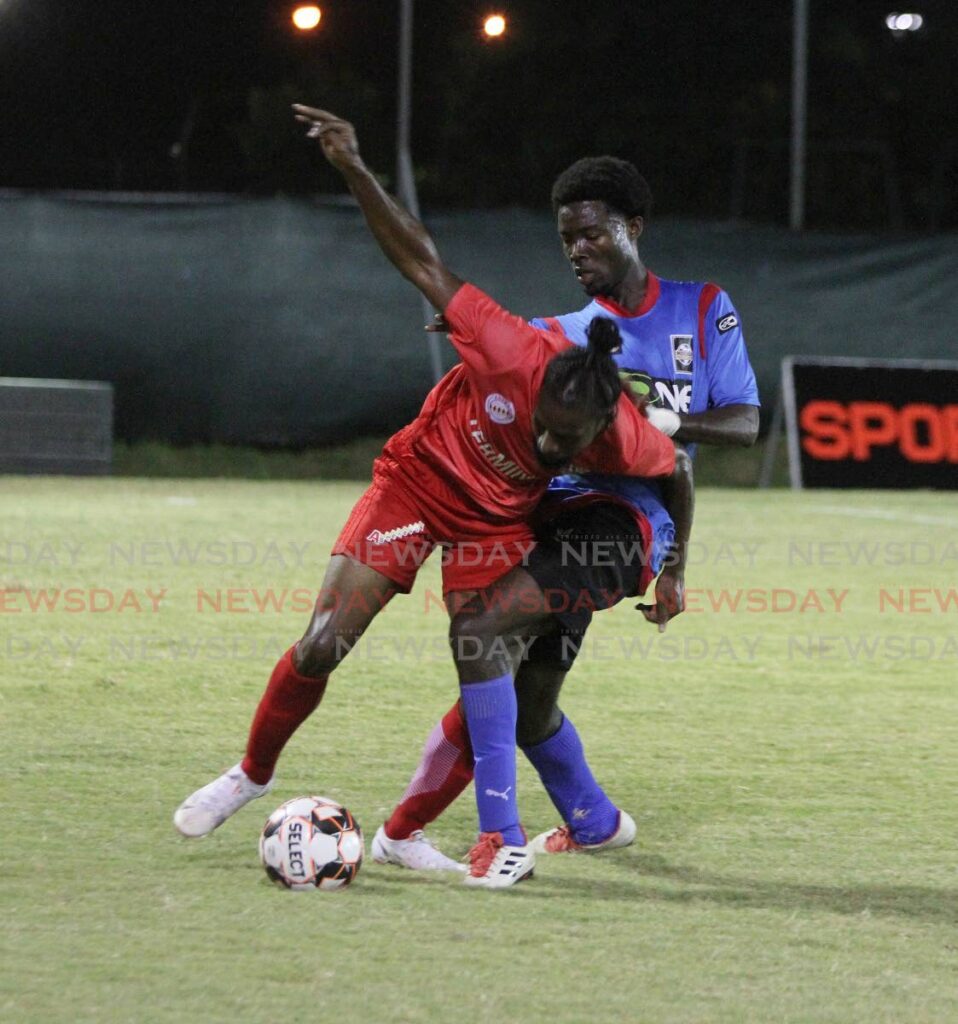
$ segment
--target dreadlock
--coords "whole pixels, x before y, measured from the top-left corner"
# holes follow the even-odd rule
[[[548,364],[542,386],[557,403],[565,407],[579,407],[591,412],[597,417],[613,418],[622,389],[622,382],[612,355],[621,349],[621,337],[617,325],[607,317],[594,317],[587,328],[587,347],[573,346],[554,357]]]

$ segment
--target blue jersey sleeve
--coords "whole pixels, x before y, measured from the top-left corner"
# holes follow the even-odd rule
[[[760,405],[754,372],[750,363],[738,314],[725,291],[721,289],[706,313],[705,322],[706,360],[708,391],[708,407],[713,408],[737,404]]]

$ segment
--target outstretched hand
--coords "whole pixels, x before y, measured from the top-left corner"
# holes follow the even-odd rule
[[[293,104],[294,117],[297,121],[309,125],[306,137],[319,139],[325,157],[332,165],[342,172],[362,165],[355,130],[352,124],[327,111],[298,104]]]
[[[655,587],[655,604],[651,606],[642,604],[635,606],[648,622],[657,625],[660,633],[665,632],[668,621],[682,613],[685,607],[685,588],[684,575],[672,572],[667,567],[658,577]]]

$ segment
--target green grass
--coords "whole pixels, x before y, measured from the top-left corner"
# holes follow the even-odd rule
[[[700,491],[690,587],[710,589],[695,599],[708,608],[720,590],[849,591],[839,612],[689,611],[660,638],[626,605],[596,618],[593,643],[570,678],[563,704],[584,737],[596,774],[640,824],[634,847],[592,858],[542,858],[533,880],[505,893],[487,893],[369,863],[344,894],[287,894],[271,887],[256,859],[256,835],[269,810],[291,796],[316,790],[346,802],[371,835],[402,791],[427,730],[455,696],[454,675],[443,651],[444,617],[423,609],[425,590],[438,588],[437,566],[428,564],[413,596],[396,600],[370,631],[374,642],[344,664],[319,711],[290,743],[275,792],[202,842],[180,841],[169,820],[181,797],[238,758],[251,713],[278,652],[304,627],[302,612],[197,612],[196,591],[241,590],[318,586],[329,545],[362,487],[358,484],[38,479],[0,479],[0,767],[4,796],[4,869],[0,883],[0,1019],[21,1022],[311,1022],[316,1020],[606,1022],[938,1022],[958,1020],[958,692],[957,611],[879,612],[878,589],[916,588],[917,609],[957,584],[958,516],[953,495]],[[17,611],[38,588],[96,588],[114,593],[168,590],[157,612]],[[446,852],[464,855],[476,828],[469,795],[433,829]],[[525,824],[535,831],[555,824],[555,815],[525,762],[519,765]],[[826,564],[804,564],[808,544],[864,543],[875,564],[853,564],[841,548],[821,549]],[[173,563],[163,543],[202,545],[196,564]],[[434,644],[419,657],[391,654],[391,644]],[[864,640],[887,645],[855,658],[847,648]],[[920,544],[897,565],[899,542]]]
[[[345,444],[296,451],[221,444],[176,446],[160,442],[115,443],[112,471],[118,476],[129,477],[205,478],[216,477],[243,479],[300,480],[306,479],[366,481],[369,477],[371,461],[381,452],[386,437],[364,437]],[[750,449],[701,448],[696,459],[696,479],[700,486],[754,486],[758,481],[764,449],[764,441]],[[788,483],[786,451],[783,443],[778,450],[772,482],[776,487]]]
[[[221,477],[244,479],[282,479],[365,480],[369,479],[371,462],[381,451],[387,437],[365,437],[345,444],[299,450],[263,449],[247,446],[222,444],[177,446],[161,442],[115,443],[114,448],[113,471],[117,476],[196,478]]]

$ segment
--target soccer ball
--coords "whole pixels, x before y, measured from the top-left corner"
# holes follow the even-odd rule
[[[260,857],[269,878],[281,887],[297,891],[316,889],[330,891],[343,888],[356,878],[364,857],[364,842],[360,827],[348,810],[337,802],[322,796],[304,796],[287,801],[271,814],[262,831],[259,842]]]

